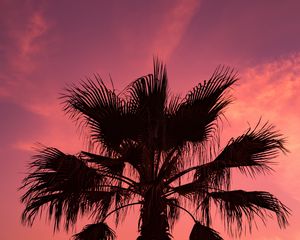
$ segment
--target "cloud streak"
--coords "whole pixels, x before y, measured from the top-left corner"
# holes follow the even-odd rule
[[[173,52],[179,44],[188,26],[196,12],[201,2],[197,0],[188,0],[186,1],[177,1],[175,5],[166,15],[159,32],[158,31],[157,36],[154,41],[153,48],[159,56],[161,56],[167,59],[171,56]]]
[[[17,47],[18,51],[15,56],[10,59],[12,66],[19,72],[23,74],[27,74],[31,73],[36,68],[37,62],[34,58],[35,55],[37,55],[44,50],[43,47],[43,42],[39,41],[41,37],[45,34],[48,28],[48,25],[41,11],[36,11],[30,16],[26,25],[25,26],[24,30],[20,31],[16,31],[12,33],[13,38],[16,42]]]
[[[35,86],[32,81],[32,76],[39,67],[40,61],[39,56],[45,53],[47,40],[46,40],[45,35],[49,28],[49,26],[43,14],[42,4],[38,4],[32,9],[30,2],[20,4],[19,8],[14,8],[12,3],[6,1],[6,12],[0,17],[3,25],[3,36],[1,40],[5,46],[0,57],[2,62],[4,63],[1,67],[0,98],[8,98],[13,100],[16,102],[26,102],[32,95],[26,94],[25,96],[26,91],[30,92],[34,90]],[[6,19],[12,19],[9,21]]]

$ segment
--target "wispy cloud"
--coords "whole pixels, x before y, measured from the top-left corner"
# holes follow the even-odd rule
[[[3,28],[1,41],[6,47],[2,49],[1,60],[4,64],[0,68],[1,73],[0,90],[0,97],[10,98],[17,100],[24,100],[24,91],[29,91],[33,86],[30,76],[39,66],[39,56],[45,51],[46,41],[45,35],[50,27],[43,14],[43,10],[41,4],[37,4],[34,8],[29,7],[30,5],[29,0],[28,4],[20,4],[20,9],[15,7],[7,2],[3,6],[6,11],[0,18],[3,24]],[[27,99],[31,96],[27,94]],[[10,22],[6,20],[10,18]],[[19,99],[22,95],[23,99]]]
[[[20,9],[14,7],[12,3],[7,2],[3,4],[8,13],[3,15],[0,18],[3,24],[3,37],[1,40],[5,46],[0,57],[4,64],[0,66],[0,99],[7,99],[35,113],[42,115],[49,115],[50,111],[53,107],[45,103],[42,107],[38,102],[39,88],[44,88],[36,79],[36,71],[38,71],[43,63],[40,60],[42,55],[43,57],[47,51],[47,44],[49,39],[46,36],[50,25],[46,19],[44,13],[42,1],[40,3],[33,6],[29,0],[28,2],[20,4]],[[5,21],[8,17],[11,21]]]
[[[42,50],[43,42],[39,41],[41,36],[47,32],[48,26],[44,17],[40,9],[39,11],[33,12],[32,16],[30,16],[24,28],[20,31],[12,31],[12,36],[16,43],[17,51],[15,56],[10,59],[12,66],[19,72],[23,74],[27,74],[32,72],[35,68],[37,63],[34,59],[34,55],[38,54]]]
[[[170,11],[166,14],[164,22],[163,22],[154,42],[153,48],[159,56],[163,56],[164,58],[168,58],[179,44],[192,18],[195,14],[197,9],[199,6],[201,1],[197,0],[188,0],[184,1],[177,1],[177,2]]]
[[[287,139],[287,147],[291,152],[284,157],[280,156],[282,160],[278,166],[275,165],[277,177],[281,181],[273,180],[286,191],[293,194],[293,198],[300,200],[300,193],[293,190],[297,189],[300,183],[299,176],[300,162],[296,160],[299,159],[300,145],[299,134],[300,136],[299,120],[300,114],[299,110],[300,102],[300,54],[293,54],[261,65],[246,69],[240,74],[241,78],[234,94],[237,99],[235,103],[230,108],[228,114],[229,121],[234,127],[234,131],[247,128],[249,125],[254,126],[261,116],[263,121],[268,121],[276,126],[276,127]]]

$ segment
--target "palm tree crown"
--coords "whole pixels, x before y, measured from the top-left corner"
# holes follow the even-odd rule
[[[24,180],[21,188],[26,190],[21,199],[26,206],[22,216],[23,223],[32,224],[38,213],[44,210],[54,221],[54,229],[59,229],[62,220],[66,230],[75,224],[79,215],[90,214],[95,223],[86,226],[82,231],[72,237],[76,240],[115,240],[115,233],[105,222],[109,216],[114,216],[116,224],[125,218],[128,208],[135,205],[141,207],[138,228],[140,235],[137,240],[171,240],[171,231],[174,224],[179,218],[181,209],[193,218],[195,224],[190,234],[190,240],[208,239],[213,240],[223,239],[212,227],[212,219],[210,213],[213,206],[218,209],[230,234],[241,234],[246,222],[251,229],[251,224],[257,217],[263,220],[272,213],[276,215],[280,227],[286,227],[289,209],[270,193],[262,191],[230,190],[231,170],[236,169],[253,176],[270,171],[270,161],[281,152],[285,152],[284,140],[271,124],[258,124],[254,129],[250,129],[240,136],[232,139],[222,150],[218,148],[219,143],[218,127],[225,108],[233,101],[228,91],[237,80],[236,74],[228,68],[218,67],[209,80],[197,85],[183,99],[169,94],[166,67],[155,59],[153,73],[135,80],[120,93],[108,88],[99,76],[95,76],[95,81],[88,79],[77,86],[68,87],[63,95],[64,111],[81,126],[87,129],[91,140],[95,147],[93,152],[82,151],[75,155],[66,154],[55,148],[40,146],[30,165],[30,172]]]

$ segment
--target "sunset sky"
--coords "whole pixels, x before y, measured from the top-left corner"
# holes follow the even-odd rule
[[[239,81],[232,90],[235,100],[226,113],[227,121],[223,123],[222,143],[245,132],[250,126],[254,127],[260,118],[274,124],[287,139],[287,147],[291,153],[277,157],[274,174],[247,180],[243,175],[236,174],[232,187],[268,191],[275,195],[291,209],[290,226],[286,229],[280,230],[275,219],[267,221],[267,227],[259,224],[259,230],[253,229],[253,235],[242,235],[242,240],[300,240],[300,234],[300,57],[300,0],[258,0],[252,1],[230,0],[153,0],[149,1],[133,0],[101,0],[79,1],[55,0],[51,1],[33,0],[0,0],[0,170],[0,214],[0,239],[57,240],[69,239],[74,232],[60,232],[53,234],[53,225],[43,217],[30,228],[22,225],[20,219],[23,207],[19,201],[22,192],[17,191],[25,174],[27,165],[33,152],[32,148],[36,142],[55,147],[69,153],[75,153],[84,148],[76,127],[70,119],[63,114],[59,97],[65,86],[98,73],[110,85],[110,74],[116,89],[121,90],[133,80],[152,71],[152,56],[159,56],[167,65],[170,89],[174,92],[182,95],[203,80],[208,79],[216,67],[220,64],[235,68],[239,73]],[[138,208],[136,208],[124,223],[116,229],[119,240],[135,239],[137,235],[137,220]],[[187,239],[193,223],[183,212],[179,222],[175,227],[173,234],[175,240]],[[223,226],[218,220],[215,227],[226,239],[230,239],[223,230]],[[75,228],[77,232],[87,223],[86,219],[79,222]]]

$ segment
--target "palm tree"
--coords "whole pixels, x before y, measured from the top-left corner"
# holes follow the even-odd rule
[[[108,88],[99,76],[95,76],[95,81],[88,79],[78,86],[74,85],[68,87],[62,97],[64,106],[64,111],[82,127],[88,129],[93,152],[82,151],[75,155],[66,154],[55,148],[40,146],[29,167],[30,171],[21,188],[26,190],[21,200],[26,206],[22,216],[23,223],[31,225],[38,214],[43,211],[54,220],[54,229],[58,231],[62,221],[66,230],[75,224],[79,216],[89,214],[94,222],[72,237],[76,240],[115,240],[115,233],[106,223],[108,216],[114,216],[116,224],[125,218],[128,209],[136,205],[140,206],[140,212],[138,228],[140,235],[137,240],[171,240],[171,231],[174,224],[179,218],[179,211],[185,212],[194,220],[195,224],[190,234],[190,240],[208,239],[218,240],[223,238],[212,227],[211,208],[217,208],[225,223],[226,229],[232,234],[241,234],[246,222],[251,231],[251,224],[258,218],[264,221],[266,216],[276,215],[280,227],[285,227],[288,223],[287,218],[290,213],[288,208],[270,193],[262,191],[230,190],[231,172],[234,168],[252,176],[270,171],[271,160],[281,152],[285,152],[284,140],[272,125],[259,123],[255,128],[249,129],[239,137],[232,139],[223,149],[219,149],[219,128],[225,108],[233,101],[228,91],[237,80],[237,74],[228,68],[218,67],[209,80],[197,85],[183,98],[169,94],[166,67],[157,60],[154,60],[154,72],[135,80],[123,91],[119,93]]]

